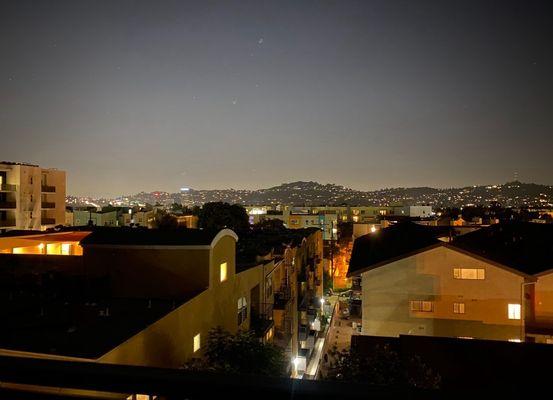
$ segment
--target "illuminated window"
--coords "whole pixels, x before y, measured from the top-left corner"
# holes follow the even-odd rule
[[[413,300],[415,301],[410,301],[410,307],[411,311],[420,312],[432,312],[433,310],[433,302],[431,301],[423,301]]]
[[[237,302],[238,314],[238,325],[240,326],[247,318],[247,301],[245,297],[240,297]]]
[[[64,255],[70,255],[71,253],[71,244],[65,243],[64,242],[61,246],[61,254]]]
[[[519,304],[508,304],[508,318],[512,320],[520,320],[521,318],[521,305]]]
[[[270,342],[273,337],[274,333],[274,332],[273,328],[270,328],[268,332],[267,332],[265,336],[265,340],[266,342]]]
[[[220,264],[220,282],[223,282],[227,280],[227,262]]]
[[[513,338],[512,339],[508,339],[509,342],[521,343],[522,342],[521,339]]]
[[[199,333],[195,335],[193,339],[193,351],[194,353],[200,350],[201,342],[201,338],[200,333]]]
[[[465,312],[465,303],[454,303],[453,306],[453,312],[457,314],[464,314]]]
[[[481,280],[485,279],[485,270],[482,268],[454,268],[453,273],[454,279],[473,280]]]

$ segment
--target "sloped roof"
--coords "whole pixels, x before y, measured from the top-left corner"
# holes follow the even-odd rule
[[[463,251],[515,270],[527,275],[536,275],[553,269],[553,224],[539,224],[527,222],[507,222],[489,226],[464,235],[455,237],[447,247]],[[433,246],[445,244],[437,239],[445,234],[441,230],[412,223],[401,223],[377,232],[360,237],[354,243],[349,269],[348,276],[358,275],[360,273],[417,253]]]
[[[542,224],[526,222],[508,222],[492,225],[456,238],[451,244],[453,246],[517,270],[529,275],[533,275],[553,269],[553,224]]]
[[[410,222],[402,222],[376,232],[365,235],[356,239],[353,246],[348,272],[348,276],[356,275],[364,271],[378,267],[381,263],[403,257],[420,250],[441,243],[438,238],[444,235],[443,230],[425,226]]]

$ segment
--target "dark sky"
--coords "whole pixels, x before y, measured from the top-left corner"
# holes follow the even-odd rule
[[[0,1],[0,159],[29,162],[68,170],[68,193],[113,195],[155,190],[177,191],[181,186],[200,188],[259,188],[297,180],[332,182],[360,189],[424,185],[442,187],[506,182],[517,170],[521,180],[553,184],[553,13],[552,1],[316,1],[106,1]]]

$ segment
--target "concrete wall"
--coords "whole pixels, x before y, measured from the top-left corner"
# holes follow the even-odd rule
[[[433,335],[438,336],[464,336],[491,339],[520,339],[522,320],[508,320],[508,303],[520,304],[523,277],[514,273],[445,247],[440,247],[400,260],[362,274],[363,310],[362,332],[368,335],[397,336],[401,334]],[[453,267],[472,268],[484,268],[486,276],[485,280],[469,280],[453,279]],[[435,302],[433,312],[410,312],[410,300],[426,300]],[[454,314],[453,302],[465,303],[465,314]]]

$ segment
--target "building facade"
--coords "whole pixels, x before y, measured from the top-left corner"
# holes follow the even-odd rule
[[[553,265],[553,254],[549,242],[553,243],[553,231],[534,224],[499,224],[460,236],[448,243],[440,240],[437,230],[414,224],[390,227],[356,239],[348,275],[361,277],[362,299],[362,331],[364,335],[380,336],[420,335],[518,341],[553,342],[553,274],[548,266]]]
[[[41,230],[58,225],[64,225],[65,219],[66,174],[63,170],[41,168],[36,165],[18,163],[0,162],[0,231],[15,230]]]

